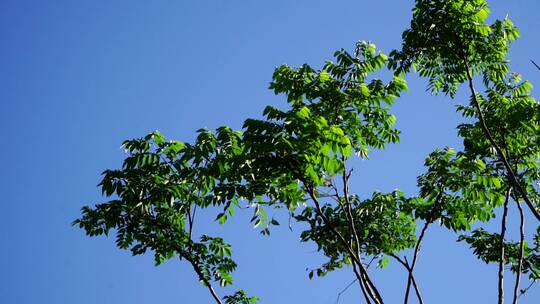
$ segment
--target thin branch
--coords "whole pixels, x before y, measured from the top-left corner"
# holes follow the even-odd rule
[[[308,192],[316,207],[318,213],[321,217],[327,226],[329,226],[331,230],[348,252],[351,257],[353,261],[353,271],[358,280],[360,286],[367,303],[371,304],[370,298],[374,298],[374,296],[367,288],[364,278],[361,274],[356,267],[356,265],[361,263],[352,250],[347,242],[339,232],[335,228],[323,212],[320,206],[320,204],[315,196],[313,188],[308,185],[304,183]]]
[[[474,106],[478,115],[479,121],[482,129],[491,145],[496,151],[506,170],[510,179],[512,186],[520,195],[538,221],[540,221],[540,214],[538,210],[536,210],[535,206],[530,200],[526,192],[523,188],[516,174],[512,168],[511,165],[500,147],[495,140],[488,127],[485,119],[484,114],[477,97],[477,93],[474,86],[470,67],[467,56],[463,51],[463,59],[465,64],[469,88],[471,92]]]
[[[409,273],[405,295],[404,300],[404,304],[407,304],[409,296],[411,284],[413,284],[416,291],[417,296],[421,304],[422,303],[422,299],[417,285],[414,278],[413,274],[417,261],[423,239],[429,226],[433,221],[439,206],[443,204],[444,186],[439,181],[439,192],[435,200],[435,202],[430,212],[422,229],[418,239],[416,243],[413,255],[413,260],[411,266],[406,260],[405,266],[406,264]]]
[[[504,205],[504,209],[501,224],[500,245],[499,267],[498,272],[498,304],[504,304],[504,275],[505,253],[504,242],[506,230],[507,221],[508,207],[508,203],[511,190],[510,188],[506,193]]]
[[[341,201],[341,199],[342,199],[338,189],[334,182],[334,179],[331,179],[330,182],[330,187],[334,190],[334,194],[336,198],[338,198],[339,201]]]
[[[388,255],[392,257],[395,259],[401,264],[405,267],[409,274],[412,278],[412,284],[415,290],[415,292],[420,304],[423,304],[424,302],[422,297],[413,272],[405,256],[405,260],[401,259],[399,256],[392,254]]]
[[[515,282],[514,291],[513,304],[517,304],[518,303],[521,274],[523,265],[524,248],[525,238],[525,221],[523,209],[520,204],[518,200],[516,200],[516,204],[518,208],[520,216],[520,253],[518,263],[518,268],[516,274],[516,278]]]
[[[189,236],[188,249],[188,253],[180,255],[183,257],[190,263],[197,274],[199,278],[204,284],[207,288],[216,302],[218,304],[222,304],[221,300],[217,293],[210,283],[204,275],[197,262],[191,256],[193,248],[192,247],[192,233],[197,206],[198,205],[194,205],[193,211],[191,214],[191,206],[187,213],[188,217],[189,231],[188,238]]]
[[[372,257],[372,258],[366,265],[366,269],[370,269],[369,268],[373,262],[376,258],[376,256]]]
[[[424,304],[423,299],[421,296],[420,291],[415,278],[414,273],[412,267],[410,273],[410,274],[412,278],[413,288],[414,286],[415,292],[416,294],[420,304]],[[407,257],[405,257],[405,259],[408,265]]]
[[[408,270],[410,268],[407,262],[406,263],[404,259],[403,259],[397,255],[393,254],[389,254],[389,256],[393,258],[401,264]]]
[[[340,201],[339,196],[338,198],[335,194],[325,193],[319,193],[319,197],[322,198],[329,198],[337,202],[338,204]]]
[[[520,291],[520,293],[519,297],[523,296],[529,289],[533,287],[533,286],[537,281],[538,280],[533,280],[529,285],[529,286],[524,289]]]
[[[339,292],[335,303],[338,304],[339,304],[340,299],[341,295],[347,291],[358,279],[354,279],[353,281],[346,286],[343,290]]]
[[[404,301],[405,304],[407,304],[409,296],[411,285],[412,284],[414,279],[413,272],[416,265],[417,259],[419,254],[420,248],[421,243],[429,226],[431,223],[431,219],[428,219],[424,225],[422,229],[414,250],[413,259],[412,263],[411,264],[408,268],[408,273],[409,271],[406,290]],[[417,291],[417,295],[419,296],[419,291]],[[419,299],[422,304],[421,298],[420,296]]]
[[[197,262],[194,260],[188,255],[183,255],[183,256],[192,266],[195,271],[199,277],[199,278],[204,284],[210,292],[217,304],[222,304],[222,302],[220,298],[217,293],[208,280],[204,275]]]
[[[196,209],[197,209],[197,205],[195,204],[193,209],[192,214],[190,209],[187,213],[188,217],[189,230],[189,234],[188,236],[190,241],[189,244],[189,249],[191,252],[191,247],[192,233],[194,224]],[[191,205],[190,208],[191,210]]]
[[[530,60],[536,68],[540,70],[540,66],[539,65],[535,63],[535,60],[534,62],[531,58]]]
[[[365,280],[370,278],[363,275],[366,271],[363,265],[343,236],[339,233],[326,216],[323,212],[317,199],[315,195],[312,187],[304,183],[308,192],[316,207],[317,212],[322,219],[332,232],[342,244],[350,256],[353,262],[353,271],[358,279],[361,288],[366,300],[370,304],[369,298],[371,298],[377,303],[383,304],[382,300],[377,299],[375,294],[368,288],[366,288],[370,286],[365,286]],[[354,266],[355,263],[358,266],[359,270]]]
[[[352,205],[350,201],[349,194],[349,182],[353,169],[351,169],[347,174],[347,169],[345,165],[346,158],[342,155],[342,161],[344,165],[344,170],[342,175],[343,189],[343,195],[347,209],[347,214],[349,223],[356,246],[356,251],[360,261],[360,244],[358,232],[357,232],[352,211]],[[363,274],[366,278],[366,281],[370,288],[376,296],[378,301],[382,302],[382,297],[373,282],[368,275],[367,270],[363,270]]]

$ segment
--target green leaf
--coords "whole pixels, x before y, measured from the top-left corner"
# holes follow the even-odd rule
[[[325,71],[323,71],[319,73],[319,82],[322,84],[326,83],[328,81],[332,78],[330,74]]]
[[[383,268],[384,268],[388,265],[390,261],[389,260],[385,255],[383,258],[379,260],[377,266],[382,269]]]

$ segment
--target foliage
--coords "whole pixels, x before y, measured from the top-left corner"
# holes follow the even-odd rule
[[[301,242],[313,242],[328,261],[308,274],[310,278],[346,267],[354,273],[367,303],[384,303],[383,298],[369,274],[366,259],[377,260],[381,269],[392,259],[398,261],[408,274],[405,304],[413,287],[419,302],[424,303],[414,273],[423,239],[431,224],[437,223],[453,232],[470,233],[459,236],[458,240],[468,243],[477,257],[488,263],[499,263],[499,278],[501,286],[505,263],[517,276],[516,291],[522,272],[533,282],[540,278],[540,230],[536,231],[532,247],[528,247],[524,230],[522,204],[539,220],[540,138],[540,105],[531,95],[532,84],[509,72],[507,56],[510,44],[520,35],[509,18],[486,24],[490,9],[484,0],[417,0],[410,28],[404,32],[402,49],[392,51],[390,58],[378,51],[372,42],[358,42],[352,54],[341,48],[320,70],[305,64],[297,69],[284,65],[275,70],[270,87],[275,93],[285,95],[289,106],[284,110],[269,106],[264,109],[262,119],[246,119],[241,131],[222,126],[214,131],[200,129],[194,144],[166,140],[159,131],[123,143],[127,156],[121,169],[104,171],[100,187],[109,201],[82,209],[82,216],[74,222],[90,236],[115,233],[117,247],[130,250],[136,256],[152,250],[157,265],[176,257],[190,263],[203,285],[207,287],[217,303],[258,303],[258,297],[250,297],[242,290],[221,299],[211,283],[226,286],[233,284],[232,274],[236,267],[231,248],[220,236],[192,235],[197,212],[217,212],[216,221],[223,225],[234,216],[236,209],[247,207],[253,210],[252,224],[266,234],[280,222],[267,216],[267,208],[283,208],[297,222],[308,228],[301,233]],[[418,196],[409,197],[397,190],[391,193],[375,193],[367,200],[350,192],[349,183],[353,171],[347,163],[354,156],[366,159],[375,150],[399,141],[399,131],[394,128],[395,119],[389,108],[407,88],[403,75],[412,71],[428,79],[428,88],[435,94],[441,92],[455,98],[461,84],[468,84],[470,103],[456,105],[465,122],[456,128],[464,143],[461,152],[448,147],[436,150],[425,159],[426,172],[418,177]],[[521,211],[519,242],[508,241],[506,235],[507,211],[511,199]],[[473,227],[492,222],[503,208],[500,234]],[[391,74],[387,82],[372,76]],[[477,83],[483,84],[484,94],[477,93]]]
[[[470,245],[476,255],[482,260],[487,263],[495,263],[499,262],[499,257],[501,249],[500,242],[501,235],[496,233],[490,233],[481,228],[473,231],[471,236],[463,235],[458,238],[459,241],[464,241]],[[530,280],[536,280],[540,279],[540,253],[539,247],[540,243],[536,239],[534,248],[530,248],[525,242],[524,251],[524,255],[521,272],[528,274]],[[520,253],[521,251],[519,242],[505,242],[503,246],[505,247],[504,251],[505,255],[504,259],[505,263],[511,266],[512,271],[518,272],[519,267]]]
[[[246,293],[243,291],[239,291],[234,294],[235,295],[229,296],[225,296],[224,299],[226,304],[254,304],[258,303],[259,299],[256,297],[248,297]]]
[[[434,160],[431,170],[435,174],[428,180],[429,173],[420,179],[420,189],[423,196],[433,187],[447,188],[454,193],[453,198],[458,199],[459,213],[451,219],[441,218],[441,223],[452,230],[469,230],[476,220],[486,221],[494,216],[493,208],[503,205],[505,192],[507,197],[502,214],[501,234],[489,233],[482,229],[475,230],[471,235],[459,237],[472,246],[476,255],[484,261],[499,263],[499,304],[504,300],[503,276],[505,263],[512,265],[512,271],[518,273],[513,303],[517,303],[517,290],[519,286],[519,273],[531,271],[530,280],[536,280],[534,269],[537,248],[527,248],[524,233],[522,203],[526,204],[533,215],[540,221],[538,192],[540,144],[539,109],[540,105],[531,95],[532,85],[517,74],[509,72],[507,56],[510,44],[519,37],[519,32],[509,19],[497,20],[491,24],[486,23],[489,13],[488,4],[483,0],[417,0],[410,28],[403,33],[403,50],[392,52],[391,66],[400,74],[414,69],[429,81],[428,88],[435,94],[442,92],[454,98],[460,84],[467,84],[470,96],[469,104],[457,105],[457,111],[464,117],[466,122],[458,126],[458,135],[463,138],[464,150],[457,154],[457,158],[441,157]],[[519,243],[506,243],[505,238],[509,193],[519,206],[521,238]],[[475,76],[481,76],[485,94],[477,93]],[[473,164],[465,167],[461,164]]]
[[[104,194],[113,198],[110,202],[83,208],[83,216],[75,222],[91,236],[105,234],[114,228],[117,238],[117,246],[122,249],[130,249],[134,255],[143,254],[149,249],[153,251],[157,264],[176,256],[188,260],[199,274],[201,280],[207,284],[213,280],[223,286],[232,284],[231,272],[237,267],[231,256],[231,248],[220,238],[204,236],[196,243],[191,235],[195,209],[218,206],[224,209],[215,219],[224,224],[242,202],[254,207],[253,225],[264,227],[262,233],[269,233],[268,226],[279,224],[274,220],[268,220],[264,207],[285,207],[291,212],[306,203],[307,189],[322,188],[312,193],[317,198],[337,174],[345,172],[345,161],[355,152],[366,158],[370,148],[382,148],[386,143],[398,141],[398,133],[393,127],[394,119],[387,108],[406,86],[404,81],[398,77],[386,84],[377,79],[367,81],[368,74],[386,66],[387,56],[377,52],[373,43],[359,42],[353,56],[343,49],[335,53],[337,63],[327,62],[322,70],[316,70],[307,65],[295,69],[284,65],[277,69],[270,87],[278,94],[284,92],[291,106],[290,110],[284,111],[271,107],[264,109],[264,119],[247,119],[242,132],[234,131],[227,127],[218,128],[215,132],[200,129],[196,142],[192,144],[166,140],[158,131],[143,138],[127,141],[123,145],[128,155],[121,170],[106,170],[101,185]],[[370,212],[369,208],[379,208],[382,203],[361,203],[354,197],[356,212]],[[383,239],[369,243],[370,252],[375,253],[390,250]],[[414,238],[414,230],[409,219],[408,239]],[[388,238],[400,233],[388,227]],[[338,218],[341,211],[337,208],[333,217]],[[229,302],[241,296],[227,297]],[[389,222],[391,218],[384,218],[378,220]],[[402,229],[395,223],[393,229]]]

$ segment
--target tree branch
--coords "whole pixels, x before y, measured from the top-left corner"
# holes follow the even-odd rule
[[[344,165],[344,170],[342,175],[343,189],[343,196],[347,207],[347,211],[346,211],[350,227],[355,241],[356,247],[356,251],[360,261],[360,245],[359,236],[357,232],[352,211],[352,206],[349,197],[349,180],[352,173],[352,168],[348,174],[345,164],[345,160],[346,160],[344,156],[342,156],[342,161]],[[373,281],[368,277],[367,269],[363,271],[363,275],[366,277],[366,281],[370,289],[375,293],[376,297],[382,301],[382,297],[373,282]]]
[[[339,304],[340,299],[341,295],[347,291],[358,279],[354,279],[353,281],[346,286],[343,290],[339,292],[336,300],[336,304]]]
[[[216,291],[214,289],[208,280],[204,275],[197,262],[194,260],[188,255],[183,255],[183,256],[192,266],[195,271],[199,277],[199,278],[204,284],[207,288],[216,302],[218,304],[222,304],[222,302]]]
[[[304,183],[310,197],[313,201],[316,207],[318,213],[326,224],[337,238],[341,242],[345,249],[351,257],[353,264],[353,270],[358,280],[367,302],[370,303],[369,298],[373,299],[376,304],[381,304],[383,303],[382,299],[378,298],[376,294],[372,291],[369,285],[366,286],[366,281],[370,280],[369,276],[363,276],[367,271],[364,267],[357,255],[354,252],[351,247],[342,235],[336,229],[329,220],[323,212],[317,199],[314,193],[314,189],[308,184]],[[357,265],[358,269],[355,269]]]
[[[531,211],[538,221],[540,221],[540,214],[528,197],[527,193],[523,188],[511,165],[502,150],[496,142],[489,129],[486,123],[485,119],[484,114],[478,100],[476,91],[474,87],[470,66],[466,55],[463,51],[463,59],[465,64],[469,88],[471,92],[474,106],[476,109],[481,127],[483,131],[491,145],[496,151],[506,170],[510,179],[512,186],[525,202]]]
[[[537,64],[536,63],[536,62],[531,59],[530,60],[536,68],[540,70],[540,66]]]
[[[505,237],[507,220],[508,208],[508,203],[511,190],[512,189],[508,189],[505,196],[504,209],[501,223],[500,246],[499,266],[498,271],[498,304],[504,304],[504,274],[505,254],[504,241]]]
[[[180,255],[183,257],[190,263],[197,274],[199,278],[204,284],[207,288],[216,302],[218,304],[222,304],[221,300],[217,293],[210,283],[204,275],[198,264],[191,256],[193,248],[192,247],[192,231],[194,224],[194,219],[197,205],[194,205],[193,214],[191,214],[191,208],[187,211],[189,228],[189,232],[188,237],[189,237],[188,248],[189,253]]]
[[[406,261],[405,265],[409,272],[404,300],[404,304],[407,304],[409,296],[411,284],[413,284],[416,291],[417,297],[422,304],[422,299],[417,285],[414,278],[413,274],[414,268],[415,268],[420,250],[421,244],[429,226],[433,221],[438,207],[443,204],[444,187],[440,181],[439,183],[439,192],[435,200],[433,207],[430,212],[422,229],[416,244],[413,255],[413,260],[411,265]]]
[[[408,262],[408,261],[402,259],[398,256],[394,254],[392,254],[388,255],[392,257],[395,259],[401,264],[405,267],[408,272],[409,276],[413,277],[412,278],[412,284],[415,290],[415,292],[420,304],[423,304],[424,302],[422,297],[413,272]]]
[[[188,235],[189,239],[188,248],[191,253],[192,245],[192,233],[194,224],[196,208],[197,208],[197,205],[195,203],[193,210],[193,214],[191,214],[191,207],[190,205],[190,210],[187,210],[188,219],[189,229]]]
[[[431,216],[430,214],[430,218],[427,220],[422,229],[414,250],[413,259],[412,264],[409,266],[405,268],[407,268],[409,273],[407,283],[406,291],[404,301],[405,304],[407,304],[409,296],[411,284],[412,284],[414,279],[413,272],[416,265],[417,259],[419,254],[420,248],[421,243],[429,226],[431,223]],[[419,299],[422,304],[421,298],[419,295],[419,291],[417,289],[417,296],[419,296]]]
[[[513,300],[513,304],[517,304],[518,303],[521,274],[523,265],[524,248],[525,236],[525,221],[523,209],[520,204],[518,200],[516,200],[516,204],[518,208],[520,217],[520,253],[518,263],[518,268],[516,274],[516,278],[515,282]]]

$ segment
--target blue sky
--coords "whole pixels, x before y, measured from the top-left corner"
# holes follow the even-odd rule
[[[4,141],[0,156],[3,161],[0,186],[3,194],[0,228],[0,303],[210,303],[210,298],[187,265],[172,261],[155,268],[151,257],[131,257],[129,253],[116,249],[112,238],[87,238],[81,230],[70,226],[82,205],[103,201],[96,185],[103,169],[119,167],[124,156],[119,146],[124,139],[138,137],[157,129],[171,138],[191,141],[197,128],[227,125],[238,129],[245,118],[259,116],[265,105],[284,106],[284,100],[267,89],[274,67],[284,63],[295,66],[306,62],[319,67],[339,48],[351,49],[357,40],[372,40],[386,53],[401,45],[400,37],[409,22],[413,1],[315,0],[293,0],[105,1],[46,1],[2,0],[0,4],[0,134]],[[271,237],[262,237],[249,226],[248,214],[240,214],[235,222],[221,227],[209,216],[199,230],[221,234],[231,243],[240,266],[235,275],[237,286],[261,297],[263,303],[335,303],[337,294],[354,279],[349,271],[336,272],[322,279],[308,280],[306,268],[316,268],[322,260],[313,245],[298,243],[299,227],[292,232],[282,226],[274,231]],[[354,191],[365,196],[375,190],[388,191],[399,188],[410,194],[415,194],[415,177],[422,172],[423,158],[436,147],[461,145],[454,128],[459,121],[451,101],[444,97],[434,97],[425,92],[425,81],[409,75],[410,92],[399,99],[394,108],[403,142],[373,154],[370,160],[355,163]],[[496,296],[496,269],[474,259],[464,244],[455,244],[455,236],[443,230],[429,231],[417,274],[427,303],[493,303]],[[540,61],[539,2],[535,0],[490,1],[494,17],[510,16],[522,31],[522,37],[511,50],[512,68],[534,83],[540,83],[540,72],[529,63],[530,58]],[[385,270],[373,274],[389,304],[401,301],[405,274],[393,263]],[[360,292],[354,286],[341,297],[340,303],[358,303]],[[521,303],[538,303],[540,288],[536,286]]]

